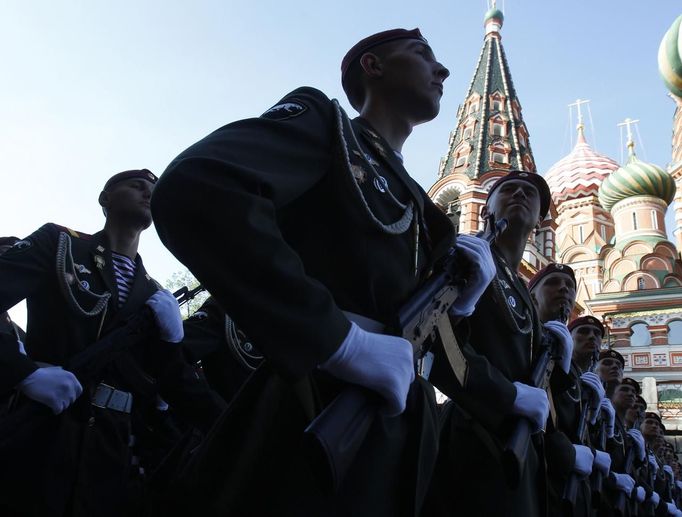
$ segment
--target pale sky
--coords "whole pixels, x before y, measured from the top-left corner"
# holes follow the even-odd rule
[[[407,168],[426,190],[435,181],[440,157],[446,152],[449,132],[455,128],[457,108],[466,93],[482,44],[486,0],[359,1],[330,2],[305,0],[236,2],[228,1],[59,1],[3,0],[0,4],[0,163],[5,193],[0,211],[0,235],[26,236],[46,222],[54,222],[91,234],[104,225],[96,197],[108,177],[122,170],[147,167],[159,175],[174,156],[206,134],[228,122],[261,114],[289,91],[301,85],[314,86],[335,97],[352,113],[340,86],[339,62],[348,48],[361,38],[388,27],[421,28],[439,58],[450,70],[439,118],[416,129],[403,150]],[[638,155],[665,168],[670,160],[673,105],[658,75],[656,58],[659,42],[682,8],[676,0],[573,1],[506,0],[503,42],[540,173],[570,151],[567,105],[577,98],[590,99],[594,135],[588,118],[588,140],[600,151],[621,162],[618,123],[627,117],[639,119]],[[164,249],[152,228],[143,235],[140,252],[151,275],[162,283],[182,266]],[[16,321],[23,325],[24,315],[13,310]],[[230,235],[215,235],[215,240],[229,241]]]

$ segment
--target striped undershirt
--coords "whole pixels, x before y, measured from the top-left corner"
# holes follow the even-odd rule
[[[126,256],[113,252],[112,253],[113,264],[118,293],[119,309],[123,306],[127,300],[134,280],[136,266],[135,262]]]

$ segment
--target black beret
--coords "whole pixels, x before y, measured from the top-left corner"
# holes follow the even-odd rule
[[[571,331],[575,328],[581,326],[587,325],[595,327],[599,329],[603,338],[605,332],[603,324],[596,318],[592,316],[582,316],[570,322],[568,326],[569,331]]]
[[[610,358],[618,360],[621,364],[621,367],[624,368],[625,366],[625,361],[622,355],[616,351],[612,349],[602,350],[599,355],[599,359],[600,361],[606,358]]]
[[[401,39],[414,39],[419,40],[428,45],[427,41],[422,35],[418,28],[410,30],[400,28],[383,31],[364,38],[354,45],[346,54],[342,60],[341,66],[342,78],[342,83],[345,75],[353,61],[372,48],[382,44]]]
[[[656,414],[658,413],[650,412],[645,412],[645,419],[654,419],[659,423],[657,424],[662,425],[662,421],[660,415]]]
[[[621,384],[628,385],[634,388],[637,394],[641,394],[641,388],[638,382],[632,378],[624,377]]]
[[[545,180],[540,174],[524,171],[512,170],[493,184],[488,193],[488,199],[490,199],[494,191],[500,186],[508,181],[515,180],[519,180],[527,182],[535,186],[539,192],[540,198],[540,215],[543,220],[548,213],[551,200],[551,195],[550,190]]]
[[[529,292],[545,277],[551,274],[556,273],[563,274],[572,279],[575,286],[576,282],[575,274],[573,270],[569,265],[554,263],[550,263],[535,274],[530,280],[528,284]]]
[[[130,179],[140,178],[155,184],[158,179],[152,172],[146,169],[139,170],[131,170],[120,172],[109,178],[103,188],[103,191],[106,191],[110,188],[115,184],[122,181]]]

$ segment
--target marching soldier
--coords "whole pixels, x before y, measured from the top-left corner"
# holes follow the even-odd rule
[[[506,478],[500,464],[502,451],[520,419],[530,421],[533,432],[544,431],[549,410],[548,398],[544,390],[529,385],[533,358],[539,350],[542,332],[540,322],[526,286],[517,273],[528,235],[546,217],[550,201],[549,189],[541,175],[519,171],[511,171],[496,182],[491,189],[482,214],[487,221],[484,236],[492,240],[496,276],[477,304],[465,312],[457,312],[453,316],[467,316],[455,331],[464,356],[467,373],[463,379],[453,375],[447,362],[436,357],[430,379],[435,386],[451,398],[452,402],[446,405],[443,416],[438,466],[430,492],[428,515],[449,516],[458,511],[480,515],[512,515],[535,516],[545,514],[544,477],[541,447],[529,446],[527,456],[521,459],[519,478],[516,486]],[[507,220],[507,228],[502,232],[496,232],[497,222]],[[567,372],[571,352],[567,350],[568,358],[564,365]]]
[[[597,372],[603,383],[605,383],[607,396],[611,396],[615,388],[621,384],[625,365],[625,361],[622,355],[618,351],[611,349],[600,351]]]
[[[103,230],[90,236],[49,222],[0,256],[0,311],[9,308],[22,299],[27,299],[28,327],[24,351],[5,342],[0,363],[0,392],[16,391],[16,406],[0,423],[0,505],[4,515],[75,516],[110,516],[133,515],[141,503],[135,490],[144,466],[138,463],[135,435],[145,412],[156,409],[159,393],[206,430],[221,411],[222,404],[200,383],[181,355],[182,324],[176,300],[149,276],[137,251],[140,235],[151,223],[150,198],[157,178],[145,169],[120,172],[107,181],[98,199],[107,220]]]
[[[258,117],[227,124],[180,154],[169,166],[157,186],[152,204],[156,228],[166,247],[187,266],[266,358],[239,392],[188,478],[192,506],[200,502],[208,512],[245,515],[415,515],[420,511],[436,453],[437,411],[432,387],[422,379],[414,380],[413,348],[408,341],[383,333],[412,293],[420,287],[454,242],[454,227],[403,168],[401,150],[413,127],[436,117],[447,71],[418,30],[395,29],[370,36],[353,47],[342,60],[342,84],[352,106],[361,114],[351,121],[337,103],[313,88],[297,88]],[[379,402],[380,411],[334,493],[322,481],[327,467],[321,470],[302,442],[303,431],[320,410],[351,385],[365,387]],[[491,259],[488,244],[472,237],[457,242],[461,254],[472,262],[467,287],[460,298],[462,304],[473,304],[490,279],[485,268]],[[232,246],[225,246],[221,238],[229,234]],[[182,215],[173,208],[181,203]]]

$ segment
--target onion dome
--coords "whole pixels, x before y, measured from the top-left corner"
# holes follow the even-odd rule
[[[628,163],[612,174],[602,183],[598,194],[600,203],[605,209],[610,211],[615,204],[622,200],[630,197],[644,195],[656,197],[664,201],[668,205],[673,201],[676,188],[675,183],[671,175],[656,165],[644,162],[638,159],[634,152],[634,142],[628,141],[629,157]]]
[[[553,200],[556,206],[567,200],[597,195],[600,185],[609,174],[618,169],[618,163],[606,156],[598,153],[591,148],[585,139],[583,131],[583,124],[578,124],[578,136],[576,144],[571,152],[551,167],[546,174],[545,178],[552,194]]]
[[[484,23],[485,31],[486,35],[492,33],[499,33],[503,25],[504,20],[504,16],[501,10],[500,10],[495,7],[493,7],[485,14],[484,19]]]
[[[682,35],[680,31],[682,24],[682,15],[675,20],[675,21],[665,35],[660,44],[658,54],[658,62],[659,72],[667,88],[675,95],[682,98]]]

